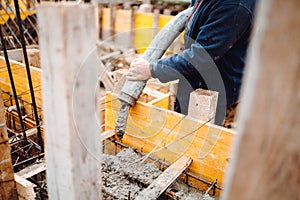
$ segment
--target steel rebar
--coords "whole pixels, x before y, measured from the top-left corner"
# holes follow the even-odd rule
[[[13,36],[19,45],[21,46],[21,44],[15,33],[11,28],[7,22],[7,19],[6,21],[1,15],[1,19],[4,21],[6,22],[5,23],[8,28],[11,32]],[[0,5],[2,9],[12,22],[12,24],[13,22],[16,28],[17,28],[16,24],[11,17],[4,6],[3,6],[1,2]]]
[[[32,81],[30,69],[27,53],[24,36],[22,27],[22,23],[20,13],[18,0],[14,0],[14,2],[16,14],[17,19],[20,31],[20,39],[22,46],[23,53],[25,64],[27,74],[28,82],[30,90],[31,97],[33,108],[36,124],[37,129],[38,141],[39,144],[41,148],[41,151],[43,154],[44,150],[44,146],[42,137],[41,133],[40,124],[40,120],[39,118],[36,104],[34,91]]]
[[[10,12],[16,16],[18,19],[17,14],[17,10],[15,14],[14,11],[11,7],[8,2],[6,2],[6,6],[10,11]],[[21,22],[21,25],[22,29],[21,29],[19,28],[21,27],[17,25],[13,19],[12,21],[19,30],[21,33],[21,30],[24,29],[28,30],[24,27],[24,26]],[[26,31],[26,34],[33,43],[33,44],[37,44],[36,43],[31,35],[28,31]],[[27,45],[31,45],[30,44],[27,40],[28,39],[24,38],[27,42]],[[7,14],[10,14],[5,10],[7,9],[4,9]],[[24,34],[23,31],[22,34]],[[19,8],[19,3],[18,6]],[[20,11],[19,14],[20,16]]]
[[[7,22],[5,21],[5,25],[7,26],[9,30],[12,34],[15,40],[16,39],[17,39],[16,35],[14,33],[11,29]],[[8,40],[10,44],[13,48],[16,48],[15,44],[9,40]],[[8,36],[9,36],[9,35],[6,30],[3,29],[3,35]],[[0,15],[2,21],[3,20],[4,22],[5,19]],[[19,44],[20,46],[20,43]]]
[[[12,90],[15,101],[16,106],[18,115],[20,122],[21,127],[21,131],[23,135],[24,141],[28,143],[27,138],[25,130],[25,125],[24,125],[21,113],[21,111],[18,98],[17,93],[14,82],[13,74],[12,73],[10,64],[6,47],[4,39],[2,33],[2,26],[0,26],[0,34],[2,46],[6,63],[9,76]]]
[[[192,178],[193,178],[206,184],[210,186],[210,185],[214,184],[213,183],[199,177],[189,172],[184,173],[186,174]],[[114,139],[108,138],[108,140],[109,140],[116,144],[117,145],[119,145],[125,148],[130,148],[130,147]],[[164,160],[163,161],[159,159],[157,162],[162,165],[163,165],[162,168],[167,167],[171,166]],[[145,153],[143,153],[139,151],[136,149],[134,149],[135,152],[143,156],[148,155]],[[223,188],[219,186],[216,184],[215,183],[214,187],[220,190],[223,190]],[[151,156],[149,156],[149,159],[153,161],[154,161],[158,160],[156,159]]]

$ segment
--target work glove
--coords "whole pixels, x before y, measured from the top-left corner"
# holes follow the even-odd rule
[[[135,81],[142,81],[147,80],[151,78],[150,63],[146,60],[142,58],[139,58],[135,59],[131,62],[129,71],[126,77],[128,79],[126,80]]]

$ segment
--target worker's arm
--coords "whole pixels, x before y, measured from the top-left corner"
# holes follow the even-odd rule
[[[152,77],[157,78],[162,82],[166,82],[177,79],[182,75],[187,78],[191,78],[196,76],[204,70],[206,70],[215,65],[214,64],[227,53],[236,41],[240,39],[244,32],[250,28],[252,17],[251,12],[244,7],[239,5],[233,5],[224,3],[224,4],[210,13],[206,22],[200,29],[196,39],[189,49],[185,49],[182,53],[176,54],[168,58],[151,63],[150,66]]]

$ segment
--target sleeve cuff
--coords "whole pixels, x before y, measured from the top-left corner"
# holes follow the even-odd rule
[[[153,61],[155,62],[151,62],[149,66],[150,68],[151,76],[154,78],[158,78],[157,73],[157,65],[158,67],[157,62],[159,61]]]

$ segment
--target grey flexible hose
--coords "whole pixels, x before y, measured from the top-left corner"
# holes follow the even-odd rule
[[[193,12],[193,7],[191,7],[181,12],[169,21],[155,37],[149,46],[144,53],[143,56],[144,59],[150,62],[152,62],[162,57],[165,52],[172,43],[179,35],[184,29],[185,24],[189,16]],[[121,107],[116,120],[115,126],[115,130],[118,137],[122,139],[125,132],[126,126],[127,124],[128,114],[130,106],[134,106],[135,103],[141,94],[145,86],[147,81],[129,81],[127,80],[124,85],[118,98],[121,102]]]

